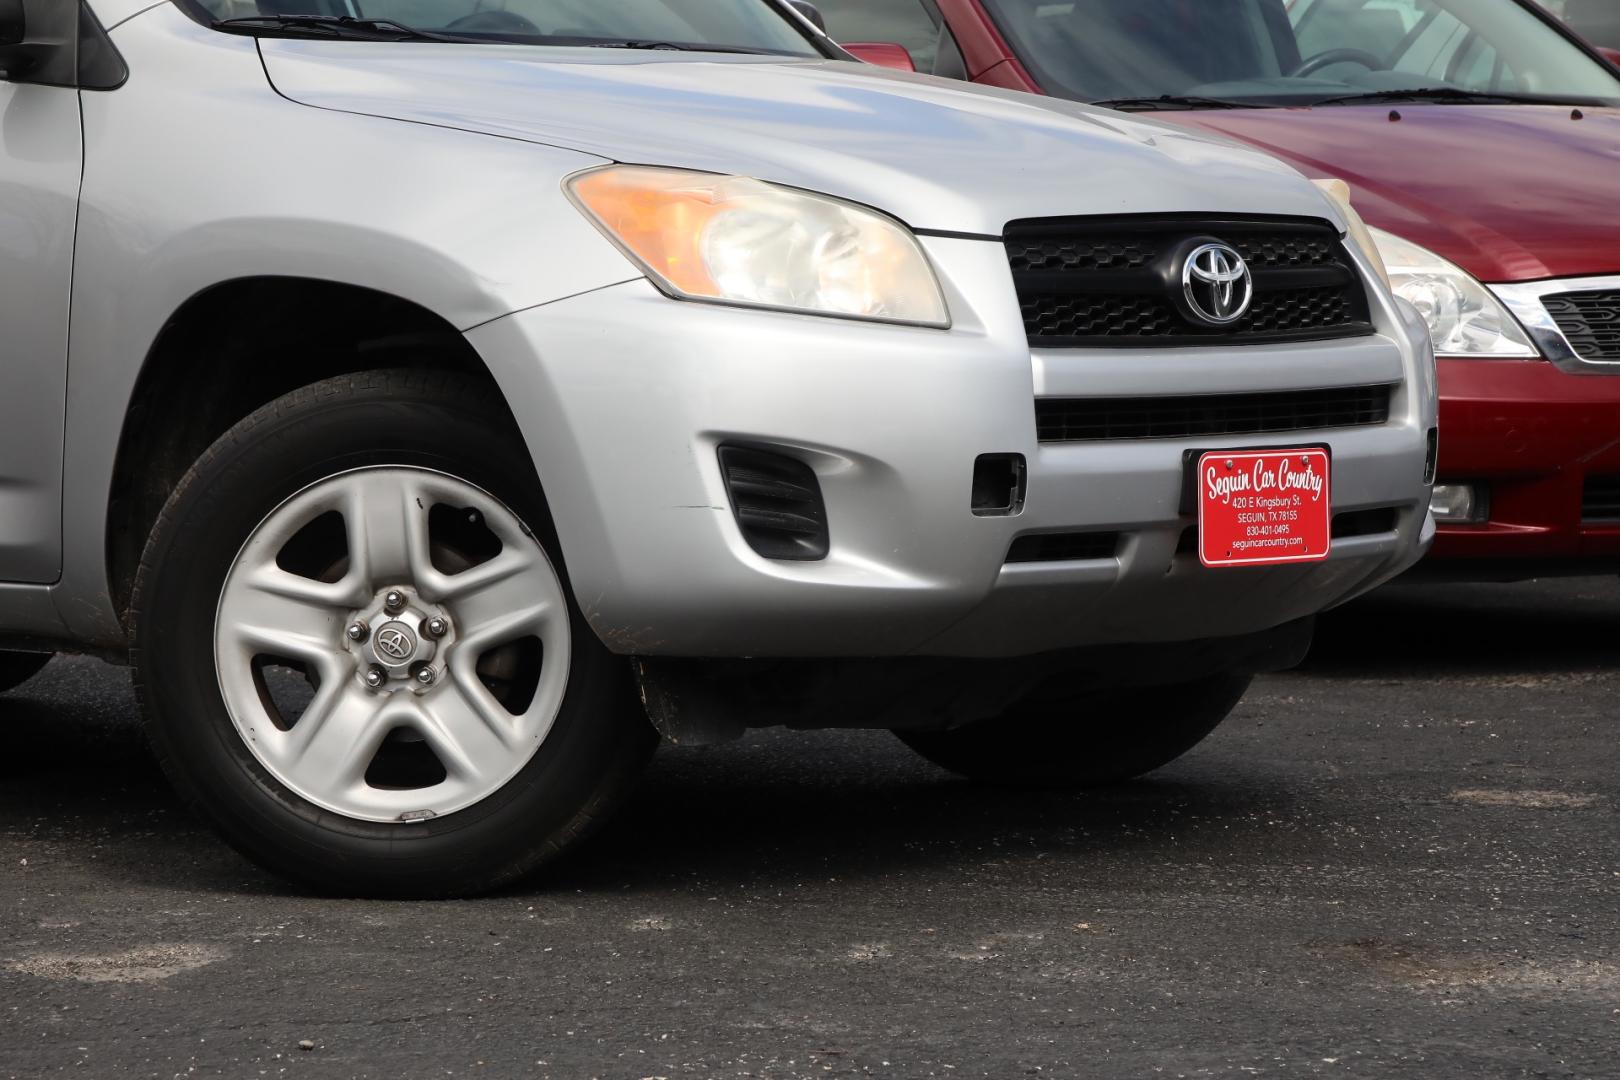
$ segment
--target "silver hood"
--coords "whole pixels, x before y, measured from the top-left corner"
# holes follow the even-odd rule
[[[268,74],[280,94],[310,106],[456,128],[574,149],[612,160],[752,176],[876,206],[920,229],[998,235],[1007,220],[1030,216],[1191,211],[1338,217],[1329,204],[1287,164],[1212,136],[1044,98],[843,62],[519,46],[345,43],[266,39],[260,42]]]

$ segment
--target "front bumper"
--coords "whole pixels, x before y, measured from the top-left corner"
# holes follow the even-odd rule
[[[1441,393],[1440,482],[1473,483],[1488,491],[1488,518],[1480,524],[1441,525],[1430,560],[1445,566],[1424,566],[1427,572],[1493,577],[1557,571],[1572,572],[1620,567],[1620,521],[1594,519],[1594,511],[1585,508],[1589,482],[1620,479],[1620,376],[1570,373],[1544,360],[1441,360],[1439,365]]]
[[[1427,352],[1391,307],[1379,309],[1377,337],[1307,345],[1175,350],[1075,350],[1031,354],[1001,245],[971,240],[927,238],[953,311],[951,331],[918,329],[671,301],[643,281],[599,290],[487,324],[468,333],[507,393],[539,469],[579,606],[604,643],[623,654],[699,657],[1011,656],[1098,644],[1184,641],[1256,633],[1315,613],[1385,581],[1417,560],[1432,534],[1423,468],[1434,407]],[[1334,510],[1387,509],[1389,528],[1336,541],[1325,563],[1208,571],[1183,544],[1192,521],[1180,512],[1183,449],[1325,443],[1332,447]],[[1348,386],[1372,382],[1398,383],[1387,425],[1267,436],[1042,444],[1035,438],[1035,396],[1188,394]],[[739,532],[716,461],[723,442],[782,450],[813,467],[825,498],[832,551],[820,562],[782,562],[757,556]],[[985,453],[1022,453],[1028,464],[1027,499],[1016,516],[974,516],[969,499],[974,460]],[[1111,558],[1008,564],[1009,547],[1022,534],[1081,530],[1118,532],[1121,542]]]

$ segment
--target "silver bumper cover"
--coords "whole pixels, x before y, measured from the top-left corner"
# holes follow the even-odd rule
[[[675,302],[641,281],[610,287],[501,319],[468,333],[507,391],[550,501],[575,595],[590,625],[617,653],[693,657],[1010,656],[1093,644],[1180,641],[1253,633],[1318,612],[1385,581],[1417,560],[1433,535],[1422,468],[1435,412],[1432,359],[1411,324],[1374,297],[1377,336],[1316,344],[1209,349],[1030,352],[1001,247],[979,241],[928,239],[955,318],[951,331],[938,331]],[[1211,570],[1176,549],[1191,521],[1180,512],[1183,449],[1325,443],[1332,448],[1334,511],[1387,507],[1395,512],[1393,531],[1338,540],[1327,562],[1276,568]],[[1388,424],[1263,436],[1044,444],[1035,438],[1035,396],[1198,394],[1376,384],[1398,383]],[[824,561],[783,563],[756,556],[737,529],[717,462],[717,448],[730,441],[781,448],[814,468],[826,502],[832,549]],[[1028,460],[1028,495],[1021,514],[975,517],[968,506],[973,462],[984,453],[1021,453]],[[1123,539],[1114,557],[1073,562],[1006,563],[1012,541],[1029,532],[1116,530]]]

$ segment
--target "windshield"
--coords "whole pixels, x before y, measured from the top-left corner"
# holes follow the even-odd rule
[[[984,0],[1003,31],[1034,76],[1049,93],[1084,101],[1109,101],[1170,95],[1263,105],[1293,105],[1408,89],[1452,89],[1530,100],[1620,104],[1620,80],[1517,0]]]
[[[636,44],[815,57],[822,55],[787,17],[767,0],[182,0],[204,17],[213,21],[297,17],[366,19],[460,40],[483,40],[555,45]]]

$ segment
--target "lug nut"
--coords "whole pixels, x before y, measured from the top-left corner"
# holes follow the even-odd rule
[[[434,684],[436,677],[434,670],[431,667],[423,666],[416,671],[414,677],[417,683],[423,687],[427,687]]]
[[[406,605],[407,599],[404,593],[398,590],[389,590],[384,597],[384,607],[391,613],[399,613]]]
[[[365,675],[365,681],[368,686],[374,689],[381,688],[388,681],[388,673],[380,666],[374,665],[369,667]]]
[[[346,633],[349,639],[355,642],[363,642],[369,637],[369,627],[365,620],[358,620],[348,626]]]
[[[424,636],[431,639],[438,639],[444,637],[450,630],[449,620],[441,616],[435,616],[423,621],[421,625],[421,630]]]

